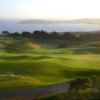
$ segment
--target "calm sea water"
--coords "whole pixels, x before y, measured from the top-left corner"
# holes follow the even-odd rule
[[[10,32],[20,32],[20,33],[24,31],[34,32],[32,31],[37,30],[44,30],[48,32],[57,31],[58,32],[62,32],[69,31],[67,32],[74,31],[93,31],[100,30],[100,25],[96,25],[84,24],[29,24],[27,25],[23,24],[19,24],[16,22],[12,22],[8,21],[10,22],[0,22],[0,33],[3,33],[1,32],[6,30]]]

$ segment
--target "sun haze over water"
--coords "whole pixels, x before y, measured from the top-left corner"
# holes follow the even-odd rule
[[[100,11],[100,0],[0,0],[0,19],[44,19],[61,20],[73,19],[82,18],[99,18],[100,16],[99,9]]]

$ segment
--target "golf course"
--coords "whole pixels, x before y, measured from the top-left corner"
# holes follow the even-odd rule
[[[68,42],[70,46],[69,46],[65,48],[57,48],[54,43],[50,42],[42,42],[26,38],[18,38],[4,37],[0,37],[0,43],[1,47],[0,52],[0,91],[5,91],[22,90],[32,88],[36,88],[54,85],[56,84],[68,82],[72,81],[78,78],[83,78],[88,77],[92,75],[95,75],[96,77],[100,77],[100,49],[99,42],[91,42],[87,43],[83,42],[79,45],[72,46],[74,42],[66,41],[67,44]],[[98,85],[99,83],[100,81],[98,81]]]

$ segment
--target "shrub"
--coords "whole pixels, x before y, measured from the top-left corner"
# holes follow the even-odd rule
[[[90,78],[77,78],[76,80],[71,82],[70,87],[70,89],[81,89],[88,88],[92,87],[92,83]]]
[[[65,43],[60,43],[58,47],[59,48],[66,48],[67,46],[67,44]]]

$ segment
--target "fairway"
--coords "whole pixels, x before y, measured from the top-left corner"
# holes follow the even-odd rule
[[[100,55],[99,53],[100,47],[76,47],[78,48],[72,47],[74,48],[55,49],[51,48],[51,49],[46,48],[40,49],[41,48],[37,49],[24,50],[20,52],[9,53],[5,52],[2,49],[0,52],[0,91],[11,90],[16,90],[30,88],[37,87],[41,87],[55,84],[59,83],[68,82],[75,79],[79,77],[85,77],[93,75],[100,75]]]

